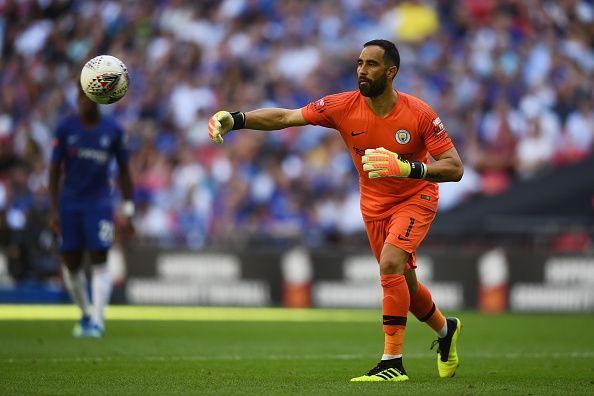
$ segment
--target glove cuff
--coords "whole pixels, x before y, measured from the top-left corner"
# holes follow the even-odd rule
[[[235,130],[242,129],[245,127],[245,113],[241,112],[237,111],[239,112],[232,112],[230,113],[232,117],[234,122],[232,127],[231,130]]]
[[[424,179],[427,173],[427,168],[426,164],[421,162],[415,161],[411,161],[410,163],[411,169],[410,173],[408,177],[410,178],[419,179]]]

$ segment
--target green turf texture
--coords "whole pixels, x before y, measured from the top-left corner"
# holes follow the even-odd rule
[[[75,310],[58,307],[15,308],[0,305],[0,395],[42,394],[71,395],[115,394],[136,395],[170,394],[229,395],[380,395],[384,394],[413,395],[559,395],[594,395],[594,315],[528,315],[512,314],[491,316],[468,312],[458,313],[464,325],[459,345],[461,364],[454,379],[440,379],[437,374],[435,352],[428,350],[434,334],[411,316],[407,327],[404,363],[411,380],[404,383],[350,383],[349,378],[363,374],[378,362],[383,346],[383,333],[379,322],[380,312],[367,310],[250,310],[110,307],[106,339],[74,339],[70,336]],[[29,319],[36,315],[46,318],[42,320]],[[168,316],[168,320],[157,320],[159,316]]]

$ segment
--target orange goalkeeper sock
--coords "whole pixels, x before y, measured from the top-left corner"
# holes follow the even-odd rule
[[[447,334],[446,319],[441,312],[436,306],[433,301],[430,292],[422,283],[418,282],[418,288],[415,294],[411,298],[410,307],[410,311],[420,322],[425,322],[437,333],[439,337],[443,337]]]
[[[407,318],[410,302],[410,296],[404,275],[398,274],[381,275],[381,283],[383,290],[382,310],[383,318],[383,325],[385,337],[384,357],[389,356],[390,358],[401,356]]]

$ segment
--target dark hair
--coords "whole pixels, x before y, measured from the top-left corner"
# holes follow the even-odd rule
[[[400,57],[399,52],[395,44],[390,41],[382,39],[377,39],[366,42],[362,47],[374,46],[378,46],[384,49],[384,60],[389,62],[396,66],[398,70],[400,67]]]

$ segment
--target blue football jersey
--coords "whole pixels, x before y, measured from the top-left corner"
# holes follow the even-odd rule
[[[111,117],[101,116],[100,121],[92,128],[85,127],[77,115],[64,117],[57,127],[53,144],[52,161],[63,163],[65,176],[64,183],[61,194],[61,202],[72,206],[103,205],[111,203],[112,193],[110,178],[110,166],[115,158],[119,166],[127,165],[128,155],[123,128]]]

